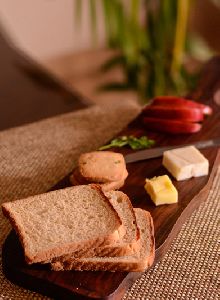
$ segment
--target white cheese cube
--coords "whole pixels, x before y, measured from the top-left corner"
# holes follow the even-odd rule
[[[209,170],[209,162],[197,148],[193,146],[186,146],[188,147],[179,148],[171,150],[165,151],[163,155],[163,160],[162,164],[178,181],[188,179],[193,177],[197,177],[207,175]]]

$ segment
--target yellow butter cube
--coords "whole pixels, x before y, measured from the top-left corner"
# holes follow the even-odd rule
[[[150,196],[152,200],[156,206],[164,204],[170,204],[178,202],[178,193],[175,187],[170,179],[167,175],[166,175],[155,177],[151,179],[146,179],[145,189]]]

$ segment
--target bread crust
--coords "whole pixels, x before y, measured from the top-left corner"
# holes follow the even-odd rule
[[[2,208],[3,214],[9,219],[13,227],[17,233],[24,250],[25,259],[28,264],[51,260],[52,258],[76,251],[76,250],[93,248],[98,246],[99,247],[110,244],[118,240],[125,233],[125,229],[120,218],[118,214],[114,209],[108,198],[105,195],[99,185],[91,184],[90,187],[98,192],[102,197],[102,198],[108,205],[114,214],[119,224],[118,228],[111,233],[107,235],[103,236],[98,236],[97,238],[79,242],[81,243],[75,243],[73,242],[69,243],[65,243],[65,245],[61,245],[54,247],[50,249],[46,249],[35,254],[31,253],[29,249],[29,245],[27,243],[25,239],[25,232],[24,228],[20,224],[19,217],[10,210],[10,206],[11,206],[10,202],[2,204]],[[15,200],[18,201],[24,201],[22,200]]]
[[[52,270],[55,271],[69,271],[73,270],[80,271],[103,271],[118,272],[116,271],[123,272],[143,272],[151,266],[149,260],[145,260],[141,262],[133,261],[127,262],[129,263],[123,262],[118,263],[112,262],[114,263],[108,262],[97,263],[95,262],[90,262],[89,264],[85,262],[79,262],[75,261],[71,264],[67,264],[67,263],[63,264],[59,262],[53,263],[52,266]]]
[[[150,231],[151,235],[150,233],[151,249],[150,254],[148,258],[148,263],[150,268],[153,264],[155,259],[155,243],[154,226],[153,219],[150,213],[148,212],[147,212],[149,216],[150,221],[150,225],[151,229]]]

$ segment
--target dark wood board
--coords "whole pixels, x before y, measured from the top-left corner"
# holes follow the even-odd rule
[[[131,285],[133,281],[139,277],[142,273],[110,272],[78,272],[74,271],[60,272],[51,272],[47,266],[36,265],[28,266],[25,264],[21,248],[15,233],[11,232],[5,242],[3,249],[3,269],[6,276],[12,281],[18,284],[50,296],[61,299],[83,299],[87,297],[107,299],[121,299],[125,292]],[[213,180],[217,166],[220,162],[220,153],[217,158],[218,148],[203,149],[202,152],[209,160],[210,164],[210,171],[209,176],[195,178],[181,182],[173,181],[179,192],[179,202],[176,204],[155,207],[150,200],[143,187],[145,178],[168,173],[161,165],[162,158],[154,159],[128,164],[129,176],[122,190],[130,196],[134,207],[140,207],[150,211],[154,219],[156,248],[156,257],[155,262],[159,261],[167,251],[171,243],[179,231],[182,225],[186,220],[199,205],[207,199],[208,192]],[[198,133],[190,135],[171,136],[150,132],[145,130],[140,121],[140,117],[130,124],[122,133],[139,135],[146,134],[157,141],[157,146],[168,145],[179,145],[196,141],[220,137],[220,108],[213,101],[213,94],[220,86],[220,58],[215,58],[208,64],[204,70],[203,75],[198,87],[192,95],[194,99],[202,101],[211,105],[215,113],[204,121],[203,129]],[[64,187],[69,185],[68,175],[53,188],[56,189]],[[131,151],[122,149],[121,152],[126,153]]]

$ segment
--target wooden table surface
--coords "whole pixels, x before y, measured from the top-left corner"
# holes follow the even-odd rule
[[[80,109],[86,107],[91,104],[91,102],[60,82],[35,62],[22,53],[12,45],[2,33],[0,27],[0,63],[1,67],[0,78],[0,130],[20,125],[74,110]]]
[[[76,54],[65,55],[45,62],[38,63],[19,50],[13,44],[5,35],[0,26],[0,60],[2,72],[0,74],[0,130],[20,125],[85,107],[94,103],[102,103],[106,101],[123,101],[130,100],[137,101],[137,95],[132,91],[126,91],[120,92],[116,91],[108,92],[100,92],[99,87],[105,83],[117,80],[118,81],[123,81],[123,75],[120,69],[116,68],[104,74],[100,71],[100,67],[106,59],[114,55],[114,51],[105,49],[97,50],[93,50]]]
[[[106,49],[97,49],[93,50],[84,51],[79,53],[71,53],[48,60],[43,62],[44,66],[52,73],[64,82],[67,83],[70,88],[72,88],[88,98],[95,103],[102,103],[106,101],[123,101],[130,100],[137,101],[137,94],[133,91],[100,91],[99,87],[109,82],[116,82],[114,81],[122,82],[124,77],[122,72],[118,66],[112,69],[105,73],[101,72],[100,68],[104,62],[115,54],[115,51]]]

